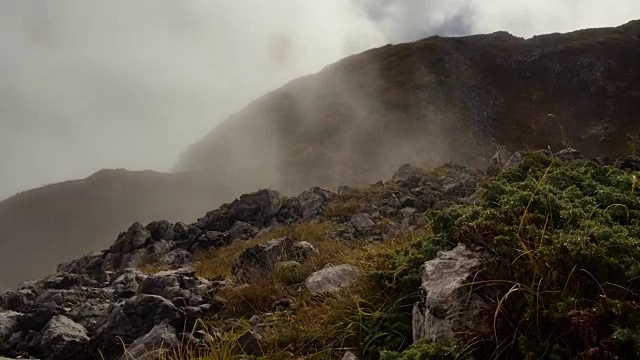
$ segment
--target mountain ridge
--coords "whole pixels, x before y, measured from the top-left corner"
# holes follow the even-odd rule
[[[4,247],[0,253],[0,288],[47,273],[59,262],[105,247],[123,226],[132,222],[164,218],[175,221],[197,215],[237,196],[261,188],[277,188],[292,195],[315,185],[332,189],[340,185],[365,185],[391,176],[404,162],[430,168],[449,162],[485,169],[497,148],[577,148],[587,155],[601,153],[614,157],[638,148],[638,120],[640,116],[640,46],[640,21],[636,20],[618,27],[581,30],[565,34],[551,34],[522,39],[502,32],[453,38],[433,37],[410,43],[388,45],[342,59],[317,73],[298,78],[256,100],[218,126],[184,152],[174,170],[192,174],[164,176],[153,173],[135,173],[139,181],[123,181],[121,188],[100,184],[99,177],[60,185],[69,191],[60,198],[54,185],[0,202],[0,236]],[[158,185],[148,190],[143,184],[153,179]],[[104,219],[113,215],[119,219],[107,225]],[[102,195],[110,191],[116,201]],[[75,209],[63,209],[65,202]],[[124,175],[115,171],[101,174]]]

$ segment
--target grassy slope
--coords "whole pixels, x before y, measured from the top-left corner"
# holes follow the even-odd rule
[[[383,242],[355,243],[332,239],[336,224],[329,220],[314,224],[308,223],[279,228],[256,239],[217,250],[199,259],[198,272],[210,278],[229,277],[230,262],[244,249],[267,239],[287,236],[317,244],[322,253],[304,265],[296,277],[272,274],[260,282],[244,287],[232,287],[220,294],[230,304],[224,312],[204,321],[209,326],[219,326],[230,319],[235,321],[216,351],[201,355],[176,354],[175,358],[225,359],[234,357],[234,338],[248,328],[248,318],[254,314],[269,313],[272,302],[285,296],[296,299],[296,311],[268,314],[266,322],[273,324],[264,332],[263,359],[309,358],[322,359],[340,358],[347,348],[365,359],[406,360],[413,359],[474,358],[636,358],[640,356],[640,280],[640,198],[633,179],[637,172],[583,162],[564,163],[532,154],[517,167],[484,184],[481,197],[472,205],[455,206],[431,212],[417,232],[399,233]],[[411,345],[411,308],[416,300],[421,277],[420,265],[436,256],[437,251],[453,248],[459,241],[496,255],[473,290],[492,298],[495,311],[486,316],[493,324],[493,334],[461,334],[457,341],[444,344],[420,343]],[[357,284],[334,296],[313,297],[300,286],[301,279],[328,263],[353,263],[364,273]],[[334,217],[357,211],[358,201],[371,201],[368,196],[342,198],[326,211]],[[390,219],[376,226],[395,226]]]

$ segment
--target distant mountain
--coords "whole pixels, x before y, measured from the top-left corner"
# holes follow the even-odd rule
[[[116,238],[119,231],[131,224],[132,220],[149,221],[160,218],[164,219],[189,220],[200,215],[207,209],[213,208],[221,199],[213,199],[212,192],[203,182],[188,174],[165,174],[148,171],[102,170],[85,179],[65,182],[47,186],[21,193],[0,203],[0,288],[14,286],[19,282],[53,272],[61,261],[99,250]]]
[[[234,180],[247,191],[269,184],[282,189],[332,185],[338,183],[365,183],[387,177],[404,162],[433,166],[448,161],[483,167],[493,154],[497,144],[518,148],[574,147],[586,153],[599,152],[614,155],[631,147],[631,136],[640,132],[640,20],[619,27],[583,30],[565,34],[553,34],[524,39],[503,32],[454,38],[434,37],[407,44],[389,45],[349,57],[327,67],[317,74],[300,78],[260,98],[216,128],[184,153],[177,168],[184,170],[208,170],[215,173],[232,174]]]
[[[273,187],[291,195],[312,186],[332,187],[341,184],[365,184],[389,177],[404,162],[429,168],[450,161],[483,169],[498,146],[560,149],[568,146],[581,150],[586,156],[637,151],[640,130],[640,21],[633,21],[620,27],[582,30],[566,34],[553,34],[524,39],[503,32],[454,38],[433,37],[411,43],[385,46],[343,59],[316,74],[303,77],[261,97],[217,127],[183,153],[174,174],[104,170],[84,180],[66,182],[28,191],[0,202],[0,288],[50,272],[55,264],[110,245],[119,231],[135,221],[192,219],[240,194]]]

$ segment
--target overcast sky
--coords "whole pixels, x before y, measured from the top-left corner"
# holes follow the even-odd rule
[[[219,122],[265,92],[276,88],[295,77],[314,72],[345,56],[388,43],[411,41],[432,35],[460,35],[506,30],[523,38],[542,33],[567,31],[588,27],[615,26],[640,17],[640,1],[634,0],[352,0],[15,0],[0,0],[0,200],[20,191],[50,183],[87,176],[101,168],[117,168],[167,170],[176,162],[179,154],[187,145],[196,141]]]

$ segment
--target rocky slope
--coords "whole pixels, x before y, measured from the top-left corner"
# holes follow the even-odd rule
[[[559,148],[569,145],[586,153],[616,154],[637,147],[637,123],[640,113],[640,22],[636,21],[614,28],[584,30],[566,34],[550,34],[526,40],[502,33],[454,38],[434,37],[415,42],[378,48],[345,59],[313,75],[302,78],[260,98],[216,128],[184,153],[176,169],[194,173],[190,177],[112,172],[108,181],[89,179],[40,188],[0,202],[0,288],[45,272],[56,263],[106,246],[121,227],[134,221],[148,221],[158,218],[185,220],[239,194],[261,188],[278,188],[290,196],[314,185],[336,190],[336,185],[366,184],[389,176],[404,162],[430,167],[450,161],[484,169],[498,144],[510,147]]]
[[[410,228],[424,211],[463,201],[474,193],[482,173],[455,166],[443,168],[441,175],[426,174],[423,170],[406,165],[397,172],[392,181],[378,183],[363,191],[346,187],[335,193],[317,188],[310,189],[293,198],[285,197],[271,189],[245,195],[212,211],[190,224],[155,221],[145,225],[135,223],[121,233],[110,248],[59,265],[55,274],[39,280],[24,283],[17,290],[0,294],[0,355],[10,356],[27,355],[48,359],[92,359],[100,355],[107,359],[119,359],[125,350],[139,356],[158,349],[158,337],[165,340],[165,348],[184,346],[208,347],[207,338],[223,330],[215,329],[193,336],[191,330],[199,320],[219,318],[229,304],[221,295],[223,289],[240,288],[245,284],[253,283],[271,271],[274,264],[296,265],[320,253],[314,244],[289,237],[277,238],[248,247],[235,259],[230,269],[234,276],[204,278],[192,268],[200,261],[219,261],[208,257],[211,249],[231,247],[296,224],[316,224],[320,222],[330,222],[335,225],[330,242],[352,243],[357,240],[380,242]],[[308,278],[305,285],[314,293],[334,292],[351,283],[358,272],[357,268],[347,265],[319,269]],[[253,328],[242,334],[239,343],[244,352],[258,351],[251,346],[260,336]],[[293,307],[292,299],[284,298],[274,302],[274,308],[284,311]],[[143,268],[166,269],[165,271],[144,273]],[[398,224],[390,225],[389,219],[396,219]]]
[[[406,164],[396,171],[391,180],[361,188],[341,187],[337,193],[313,187],[292,198],[271,190],[260,190],[225,204],[189,224],[160,221],[129,226],[108,249],[59,265],[56,273],[0,295],[0,356],[30,356],[45,359],[153,359],[236,358],[281,359],[320,358],[407,360],[430,358],[540,358],[544,355],[575,358],[638,358],[637,332],[640,319],[637,278],[640,274],[640,202],[638,182],[640,157],[625,157],[613,162],[604,157],[586,161],[574,148],[552,153],[548,150],[496,154],[488,173],[450,164],[428,172]]]

